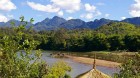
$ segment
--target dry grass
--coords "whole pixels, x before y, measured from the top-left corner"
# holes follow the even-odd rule
[[[122,64],[120,63],[114,62],[103,60],[96,59],[96,65],[100,66],[111,67],[117,67]],[[89,64],[93,64],[94,60],[95,59],[83,57],[70,56],[66,56],[72,59],[77,62]]]
[[[91,52],[72,52],[68,53],[68,55],[73,56],[83,57],[90,58],[94,58],[95,56],[95,52],[96,54],[96,58],[102,60],[112,61],[115,62],[122,63],[126,61],[126,59],[131,59],[137,54],[139,53],[137,52],[125,52],[115,51],[111,52],[105,51],[95,51]]]

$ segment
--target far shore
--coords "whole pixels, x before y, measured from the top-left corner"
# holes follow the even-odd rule
[[[120,63],[109,61],[104,60],[96,59],[96,65],[99,66],[103,66],[113,68],[117,68],[122,64]],[[83,57],[71,56],[67,55],[66,57],[67,57],[77,62],[88,64],[93,64],[94,60],[95,59]]]

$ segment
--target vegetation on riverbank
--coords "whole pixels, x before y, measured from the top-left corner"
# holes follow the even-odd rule
[[[121,63],[125,62],[127,58],[128,59],[133,59],[136,54],[138,54],[138,52],[121,52],[113,51],[115,52],[103,51],[94,51],[90,52],[63,52],[66,53],[68,55],[82,57],[90,58],[94,58],[96,53],[96,59],[98,59],[110,61]]]
[[[30,40],[34,39],[38,44],[37,48],[35,49],[52,50],[70,51],[88,52],[86,51],[105,51],[103,50],[111,51],[130,51],[132,52],[137,51],[137,53],[140,49],[140,28],[135,26],[131,24],[120,22],[119,23],[113,22],[115,23],[110,23],[99,28],[94,30],[86,29],[81,29],[69,30],[61,28],[61,29],[56,30],[44,31],[39,31],[31,30],[29,31],[25,30],[22,32],[27,33],[23,36],[23,40],[27,38]],[[0,37],[2,37],[6,35],[13,36],[17,35],[15,30],[14,32],[14,28],[0,28]]]
[[[126,59],[125,63],[124,61],[120,68],[121,69],[120,72],[114,75],[114,78],[140,78],[140,55],[138,54],[137,54],[132,58],[134,59]]]
[[[37,50],[33,52],[34,49],[36,49],[36,47],[38,44],[38,42],[36,40],[27,38],[25,37],[30,36],[23,31],[27,31],[29,32],[31,30],[26,30],[24,26],[26,26],[23,24],[18,27],[14,27],[13,30],[16,33],[12,34],[13,33],[6,34],[6,33],[1,35],[4,35],[0,37],[0,78],[55,78],[62,77],[60,78],[71,77],[66,74],[66,72],[71,70],[71,67],[64,62],[60,62],[53,64],[55,65],[49,66],[48,65],[48,64],[41,59],[42,54],[41,53],[39,50]],[[21,17],[21,22],[24,21],[24,17]],[[34,19],[31,19],[31,23],[33,20]],[[13,35],[10,35],[11,34]]]

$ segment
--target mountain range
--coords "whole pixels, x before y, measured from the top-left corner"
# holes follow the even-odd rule
[[[50,19],[51,18],[47,18],[40,22],[38,22],[34,24],[32,24],[28,22],[27,27],[26,25],[27,29],[29,26],[34,26],[33,28],[36,30],[52,30],[58,28],[74,29],[75,29],[79,28],[77,29],[84,28],[95,29],[105,24],[107,24],[111,22],[124,22],[133,24],[137,26],[140,26],[140,17],[128,18],[125,19],[120,21],[116,20],[112,20],[103,18],[99,19],[96,19],[93,21],[86,22],[80,19],[73,19],[67,20],[63,18],[56,16],[54,16],[54,17]],[[9,22],[0,22],[0,27],[7,27],[11,26],[11,22],[14,22],[15,26],[19,26],[21,23],[20,21],[12,19],[12,20],[7,21]],[[24,21],[23,23],[25,23]]]

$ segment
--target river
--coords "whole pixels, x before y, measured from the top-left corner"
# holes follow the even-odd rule
[[[92,69],[93,66],[91,65],[81,63],[73,61],[72,59],[66,58],[56,58],[50,57],[50,52],[43,52],[43,54],[42,59],[46,61],[49,65],[51,65],[56,62],[60,60],[62,60],[66,62],[71,66],[72,70],[73,71],[67,73],[69,74],[72,78],[74,78],[79,75],[86,72],[87,71],[91,69]],[[108,75],[113,76],[114,73],[118,73],[119,71],[120,70],[116,68],[112,68],[100,66],[96,66],[97,69],[104,73]]]

